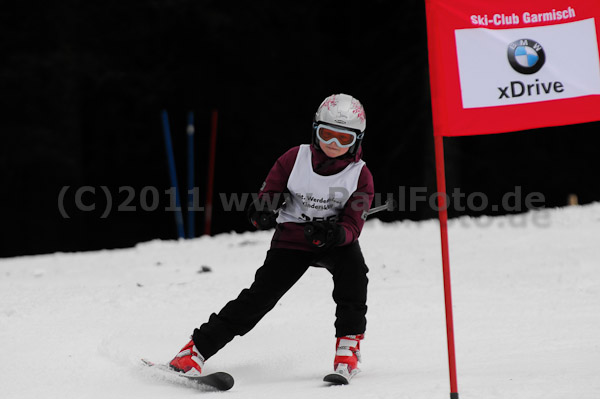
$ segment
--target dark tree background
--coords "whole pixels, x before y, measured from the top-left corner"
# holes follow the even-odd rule
[[[309,142],[313,112],[327,95],[342,92],[356,96],[364,105],[369,119],[363,155],[374,175],[377,193],[399,193],[399,187],[427,187],[430,194],[436,191],[427,60],[424,1],[324,2],[320,1],[286,2],[263,1],[237,2],[178,0],[29,2],[25,0],[5,5],[2,20],[1,105],[2,152],[0,174],[2,181],[1,205],[3,222],[0,256],[122,247],[157,238],[176,238],[173,214],[165,210],[170,200],[163,192],[170,187],[160,116],[161,109],[169,111],[179,182],[186,187],[186,115],[189,110],[196,114],[196,181],[202,206],[206,181],[210,110],[219,110],[213,233],[247,230],[244,212],[225,212],[217,194],[256,192],[276,158],[291,146]],[[503,194],[520,186],[523,193],[541,192],[548,207],[563,206],[569,193],[577,194],[581,203],[600,200],[596,182],[600,169],[593,144],[600,124],[589,124],[487,136],[445,139],[448,192],[457,187],[464,193],[482,191],[492,203],[499,203]],[[435,212],[424,202],[415,209],[379,215],[385,220],[435,218]],[[159,208],[151,212],[140,210],[140,191],[147,186],[156,187],[161,194]],[[84,186],[95,187],[96,195],[87,192],[82,201],[97,208],[82,212],[75,204],[75,190]],[[133,187],[135,212],[119,212],[116,207],[128,197],[121,187]],[[106,204],[102,185],[113,194],[113,211],[102,219]],[[69,186],[64,202],[69,219],[61,216],[58,197],[65,186]],[[203,214],[198,214],[196,231],[201,235]],[[451,210],[451,216],[469,213]]]

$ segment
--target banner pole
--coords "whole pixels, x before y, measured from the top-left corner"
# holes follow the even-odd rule
[[[458,399],[459,395],[457,385],[456,358],[455,354],[454,335],[452,306],[451,285],[449,259],[448,233],[447,224],[448,217],[447,208],[448,208],[445,177],[443,141],[443,136],[434,135],[436,166],[436,172],[438,196],[439,216],[441,239],[443,273],[445,302],[447,338],[449,368],[451,393],[450,394],[450,399]]]

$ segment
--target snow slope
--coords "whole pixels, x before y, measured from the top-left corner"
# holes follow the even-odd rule
[[[131,249],[0,259],[0,398],[133,398],[197,397],[198,391],[166,379],[139,364],[140,357],[167,362],[186,342],[193,329],[250,284],[269,244],[271,232],[220,235],[185,241],[152,241]],[[461,398],[567,398],[600,398],[600,203],[508,217],[470,219],[462,218],[451,221],[450,241],[459,389]],[[327,387],[320,379],[332,366],[334,350],[334,305],[330,295],[333,283],[325,270],[312,268],[251,333],[236,339],[207,363],[206,371],[227,370],[236,377],[236,386],[227,393],[202,393],[203,397],[272,398],[448,398],[449,389],[438,221],[385,224],[375,220],[368,222],[360,240],[370,269],[368,328],[362,347],[363,371],[348,387]],[[206,265],[213,271],[197,273]]]

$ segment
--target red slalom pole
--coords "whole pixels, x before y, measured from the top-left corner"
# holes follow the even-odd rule
[[[207,183],[205,207],[205,218],[204,235],[211,235],[212,214],[213,204],[212,205],[213,195],[214,179],[215,169],[216,141],[217,133],[218,113],[217,109],[213,109],[211,115],[211,129],[210,140],[209,161],[207,179]]]
[[[446,318],[447,340],[451,392],[450,399],[459,399],[457,384],[456,361],[454,339],[454,337],[451,286],[449,256],[448,231],[447,225],[448,215],[447,210],[448,206],[447,201],[444,160],[443,136],[434,135],[436,166],[436,172],[438,196],[439,215],[441,238],[442,257]]]

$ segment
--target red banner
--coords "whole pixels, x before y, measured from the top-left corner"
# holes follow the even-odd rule
[[[598,42],[600,27],[600,0],[426,0],[430,78],[434,132],[435,136],[457,136],[487,134],[588,122],[600,120],[600,50]]]

